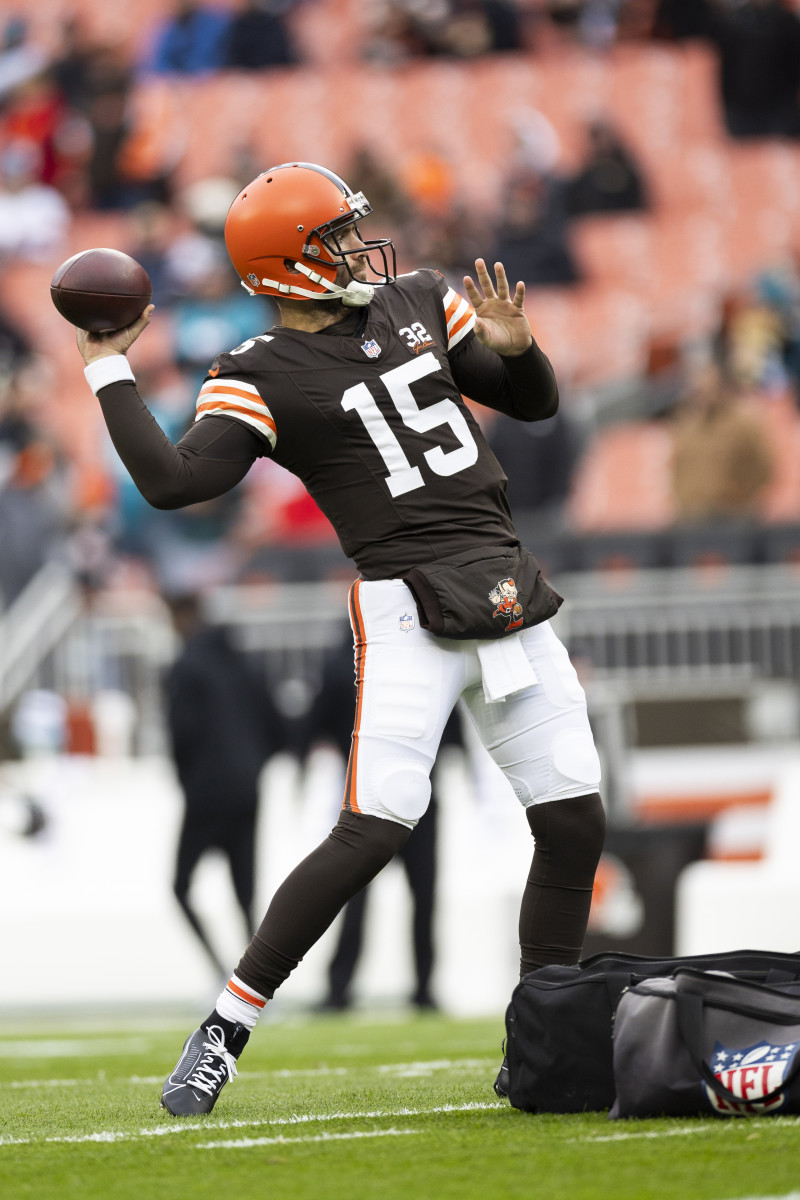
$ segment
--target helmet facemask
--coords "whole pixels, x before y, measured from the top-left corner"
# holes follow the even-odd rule
[[[320,251],[312,239],[322,244],[331,261],[339,268],[344,267],[347,280],[364,283],[353,272],[351,260],[355,253],[366,257],[367,269],[379,286],[394,283],[396,275],[396,254],[392,239],[364,239],[360,230],[360,220],[373,212],[363,193],[359,192],[347,198],[353,213],[345,214],[313,229],[303,248],[304,257],[318,262]],[[354,231],[364,245],[357,250],[346,250],[341,243],[341,237],[350,230]],[[373,253],[379,254],[382,269],[376,269],[371,257]]]

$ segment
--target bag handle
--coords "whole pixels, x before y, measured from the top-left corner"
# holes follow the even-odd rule
[[[676,991],[674,997],[677,1007],[677,1018],[678,1028],[688,1051],[693,1064],[706,1084],[721,1098],[737,1105],[747,1103],[747,1099],[729,1090],[719,1081],[703,1058],[704,1024],[704,996],[698,992]],[[758,1097],[756,1102],[760,1104],[768,1103],[783,1093],[789,1081],[785,1078],[781,1084],[768,1093]]]

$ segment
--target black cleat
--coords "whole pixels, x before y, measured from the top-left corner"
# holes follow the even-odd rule
[[[206,1029],[197,1029],[185,1042],[180,1060],[164,1084],[161,1097],[161,1106],[174,1116],[204,1115],[211,1112],[224,1085],[237,1074],[235,1056],[226,1048],[224,1030],[216,1024]]]
[[[501,1099],[507,1099],[510,1088],[510,1080],[507,1056],[504,1056],[503,1062],[493,1085],[493,1088],[497,1096]]]

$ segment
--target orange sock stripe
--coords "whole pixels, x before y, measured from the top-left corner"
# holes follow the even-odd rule
[[[364,665],[366,646],[363,617],[359,601],[360,580],[354,584],[350,594],[350,611],[355,643],[355,667],[357,691],[355,721],[346,779],[343,806],[347,811],[360,812],[357,800],[357,770],[358,742],[362,710],[364,675]]]
[[[267,1001],[258,998],[242,989],[231,980],[229,980],[226,986],[231,992],[239,998],[259,1009],[263,1009]]]

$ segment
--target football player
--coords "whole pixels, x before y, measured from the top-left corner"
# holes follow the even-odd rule
[[[175,446],[164,435],[139,396],[125,353],[151,320],[152,305],[127,329],[97,336],[79,330],[78,345],[113,442],[142,495],[157,508],[173,508],[209,499],[238,484],[258,457],[267,455],[297,475],[330,520],[359,573],[349,598],[357,683],[357,707],[342,812],[331,834],[285,879],[210,1015],[187,1039],[180,1061],[163,1086],[162,1105],[175,1116],[210,1113],[265,1005],[349,900],[374,878],[405,842],[429,803],[431,769],[444,725],[459,697],[524,809],[536,845],[518,919],[522,974],[550,963],[576,963],[580,954],[605,827],[598,757],[588,722],[585,697],[566,652],[548,622],[562,600],[543,580],[533,555],[519,542],[506,499],[506,478],[461,395],[522,421],[542,420],[556,412],[559,394],[551,365],[532,337],[524,309],[525,285],[510,286],[502,265],[477,260],[460,296],[437,271],[425,269],[397,276],[391,239],[363,239],[361,224],[372,212],[366,198],[325,167],[296,161],[263,172],[233,200],[224,229],[229,256],[246,290],[276,300],[281,323],[215,359],[199,392],[196,423]],[[513,621],[499,610],[495,596],[514,580]]]

